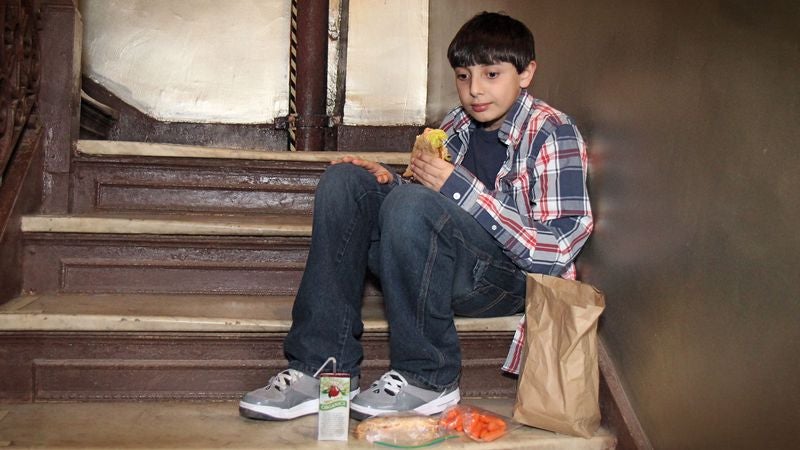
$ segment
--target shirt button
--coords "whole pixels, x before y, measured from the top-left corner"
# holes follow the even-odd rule
[[[459,200],[461,198],[461,194],[457,192],[453,194],[453,197],[455,200]]]
[[[492,225],[491,228],[494,232],[495,231],[497,230],[497,226],[496,225]]]

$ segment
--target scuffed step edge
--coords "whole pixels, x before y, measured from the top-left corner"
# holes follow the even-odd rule
[[[0,331],[69,331],[122,332],[248,332],[287,333],[291,325],[291,321],[285,320],[181,317],[175,316],[104,315],[92,314],[66,314],[35,312],[0,312]],[[519,315],[494,318],[456,318],[455,323],[458,332],[513,332],[519,321]],[[388,325],[385,320],[369,319],[364,321],[364,332],[388,332]]]
[[[144,234],[167,235],[211,235],[234,236],[295,236],[306,237],[311,236],[311,218],[307,216],[275,216],[258,220],[250,219],[246,220],[216,217],[212,219],[188,216],[177,218],[162,218],[53,215],[22,216],[21,230],[25,233],[80,233],[103,234]]]
[[[343,153],[318,151],[302,152],[247,150],[171,144],[118,141],[79,140],[77,144],[78,151],[83,154],[98,156],[132,156],[219,159],[235,159],[271,161],[307,162],[327,163],[336,158],[347,154],[388,164],[404,165],[409,163],[409,153],[401,152],[353,152]]]

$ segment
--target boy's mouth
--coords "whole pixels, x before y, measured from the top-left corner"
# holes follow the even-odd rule
[[[488,103],[483,103],[481,104],[472,104],[471,106],[474,112],[483,112],[485,111],[489,108],[490,104]]]

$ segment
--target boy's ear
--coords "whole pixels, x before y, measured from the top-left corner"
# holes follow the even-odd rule
[[[520,88],[525,89],[529,87],[533,81],[536,68],[536,63],[533,59],[525,68],[520,74]]]

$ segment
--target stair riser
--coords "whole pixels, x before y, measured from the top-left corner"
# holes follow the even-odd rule
[[[265,295],[290,295],[296,291],[303,271],[310,238],[298,237],[277,237],[269,238],[245,237],[122,235],[99,235],[56,233],[35,233],[25,235],[25,290],[40,293],[218,293]]]
[[[264,384],[269,376],[287,366],[282,351],[283,334],[257,333],[246,334],[214,333],[187,335],[164,333],[56,333],[0,332],[0,353],[5,353],[0,364],[0,401],[166,400],[171,399],[222,399],[237,398],[247,391]],[[465,362],[461,382],[462,396],[511,397],[515,394],[515,379],[502,375],[500,369],[512,333],[462,333],[460,337]],[[388,341],[386,333],[367,333],[362,337],[366,359],[362,364],[362,387],[366,386],[388,369]]]
[[[312,212],[314,192],[325,165],[320,163],[300,165],[291,163],[205,160],[163,159],[151,158],[146,165],[140,158],[132,160],[82,160],[75,164],[73,207],[75,213],[110,212],[115,211],[221,213],[277,213],[308,214]]]
[[[89,158],[85,157],[74,162],[72,205],[74,213],[117,212],[162,212],[282,214],[312,214],[314,191],[328,163],[202,159],[134,157],[107,158]]]

